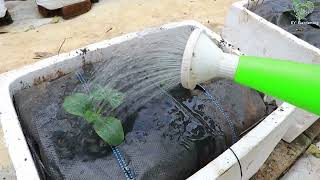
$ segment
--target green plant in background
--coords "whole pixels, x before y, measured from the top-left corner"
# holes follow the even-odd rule
[[[65,111],[71,114],[84,118],[88,123],[92,124],[94,129],[99,136],[106,142],[110,145],[115,146],[120,144],[124,139],[124,134],[122,125],[120,120],[116,118],[111,116],[107,117],[102,117],[101,113],[104,107],[109,106],[113,109],[117,108],[123,101],[125,97],[123,93],[107,87],[96,86],[92,92],[88,94],[82,93],[75,93],[71,95],[66,97],[63,104]]]
[[[310,14],[314,11],[315,6],[313,2],[311,1],[294,0],[291,0],[293,5],[293,9],[295,17],[300,21],[303,20]]]

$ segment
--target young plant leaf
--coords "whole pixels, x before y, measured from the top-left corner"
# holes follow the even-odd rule
[[[84,114],[84,120],[85,118],[88,123],[93,123],[101,119],[101,115],[97,113],[90,110],[87,110]]]
[[[115,146],[121,144],[124,139],[124,134],[122,125],[120,120],[116,118],[112,117],[108,117],[106,118],[102,118],[98,120],[94,121],[94,122],[93,126],[97,134],[106,142],[110,145]]]
[[[106,99],[108,95],[105,91],[103,87],[99,85],[96,85],[94,88],[93,92],[90,93],[90,96],[96,101],[101,101]]]
[[[114,93],[110,94],[111,95],[107,100],[112,107],[115,108],[121,105],[125,97],[123,93],[117,92],[118,93],[112,92]]]
[[[63,107],[65,111],[71,114],[79,116],[84,117],[84,113],[89,109],[91,103],[90,100],[89,96],[85,94],[81,93],[75,93],[71,95],[66,97],[63,104]]]
[[[94,91],[88,95],[81,93],[75,93],[65,98],[63,105],[63,107],[68,113],[82,117],[89,123],[93,124],[93,127],[98,135],[106,142],[110,145],[115,146],[120,144],[124,139],[124,134],[122,125],[120,120],[116,118],[112,117],[102,117],[100,113],[101,109],[96,110],[93,108],[95,104],[99,103],[103,104],[108,103],[111,107],[115,108],[119,106],[123,101],[126,96],[122,93],[117,91],[110,88],[98,86],[95,91]]]
[[[116,108],[117,107],[124,101],[125,95],[122,93],[116,90],[106,87],[97,86],[94,92],[91,93],[91,97],[95,100],[97,101],[101,101],[105,100],[109,103],[112,108]]]

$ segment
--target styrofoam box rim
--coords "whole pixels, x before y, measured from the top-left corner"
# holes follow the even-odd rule
[[[17,179],[29,179],[27,180],[39,179],[39,176],[21,128],[13,103],[12,97],[15,92],[27,86],[32,84],[35,79],[44,76],[57,76],[57,70],[64,72],[70,72],[81,65],[75,57],[81,57],[81,48],[70,52],[62,54],[45,59],[24,67],[4,73],[0,75],[0,92],[1,96],[0,109],[0,119],[4,134],[5,143],[14,166]],[[239,159],[242,165],[243,177],[250,176],[257,171],[264,161],[281,138],[289,123],[286,121],[286,117],[291,113],[294,108],[292,105],[285,103],[271,114],[262,122],[231,147],[233,151]],[[240,169],[238,161],[229,149],[196,173],[189,179],[213,179],[226,178],[230,176],[234,178],[240,177]],[[103,49],[123,42],[129,41],[142,35],[165,29],[172,29],[184,26],[195,26],[193,27],[204,29],[211,38],[220,41],[221,37],[196,21],[182,21],[184,22],[172,23],[156,28],[152,28],[141,32],[137,32],[128,34],[108,40],[89,45],[85,48],[90,52],[98,52],[93,55],[98,56],[99,49]],[[252,157],[257,150],[264,154],[257,157]],[[233,53],[240,54],[237,50],[232,50]]]
[[[293,41],[298,44],[305,49],[309,50],[311,53],[312,51],[315,56],[320,56],[320,49],[309,43],[297,37],[280,27],[272,23],[248,9],[245,7],[248,5],[248,1],[246,0],[241,0],[243,1],[239,1],[232,4],[232,7],[236,8],[242,11],[242,13],[245,13],[256,21],[256,23],[262,24],[266,27],[272,30],[277,32],[282,35],[289,40]],[[255,0],[251,3],[263,3],[263,1]],[[312,62],[315,63],[320,63],[320,62]],[[255,4],[258,5],[260,4]]]

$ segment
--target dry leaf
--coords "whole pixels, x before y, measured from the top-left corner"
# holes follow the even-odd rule
[[[54,53],[44,52],[36,52],[34,53],[35,57],[32,58],[35,59],[41,59],[46,58],[54,55],[52,54]]]
[[[317,158],[320,158],[320,150],[316,145],[312,144],[311,144],[307,150],[306,153],[309,154],[310,154]]]

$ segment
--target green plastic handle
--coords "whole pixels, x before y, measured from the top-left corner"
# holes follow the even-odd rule
[[[235,82],[248,86],[252,88],[301,108],[313,113],[320,115],[320,65],[314,64],[307,64],[289,61],[271,59],[269,58],[263,58],[247,56],[240,56],[239,62],[235,76]]]

